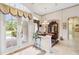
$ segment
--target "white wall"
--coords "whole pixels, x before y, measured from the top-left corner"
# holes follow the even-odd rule
[[[75,16],[79,16],[79,12],[78,14],[79,10],[79,6],[74,6],[76,7],[73,7],[66,9],[54,12],[43,16],[42,17],[43,20],[49,20],[47,21],[57,20],[59,23],[60,28],[59,29],[59,36],[63,36],[63,37],[66,41],[68,38],[68,28],[64,29],[63,29],[62,25],[64,21],[65,23],[66,21],[68,27],[68,23],[67,22],[68,22],[68,18],[71,17]]]

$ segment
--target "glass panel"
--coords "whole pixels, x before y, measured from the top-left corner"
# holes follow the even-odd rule
[[[21,26],[21,35],[22,43],[26,43],[28,40],[28,25],[27,21],[23,20],[22,19]],[[24,19],[24,18],[23,17],[23,19]]]
[[[10,47],[18,45],[17,44],[17,24],[16,19],[17,21],[16,17],[15,17],[11,15],[5,15],[5,23],[6,35],[6,46],[7,48]]]

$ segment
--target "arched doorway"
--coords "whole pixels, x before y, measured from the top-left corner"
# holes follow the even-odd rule
[[[54,39],[58,39],[58,23],[55,21],[53,21],[49,23],[48,26],[48,33],[51,33],[52,34]]]

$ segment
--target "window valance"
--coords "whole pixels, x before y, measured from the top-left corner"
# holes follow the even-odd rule
[[[14,16],[18,16],[17,12],[18,10],[14,8],[10,7],[10,12],[8,12]]]
[[[24,17],[27,18],[27,16],[29,20],[32,19],[32,14],[27,12],[25,12],[21,10],[14,8],[4,4],[0,3],[0,11],[5,14],[9,14],[9,13],[14,16]]]
[[[24,12],[23,15],[25,18],[28,17],[28,13]]]
[[[0,11],[5,14],[8,14],[9,12],[9,7],[7,5],[1,4],[0,5]]]
[[[33,18],[31,13],[29,13],[28,16],[29,20],[31,20]]]
[[[23,11],[19,10],[17,11],[18,15],[19,16],[21,16],[19,17],[23,16]]]

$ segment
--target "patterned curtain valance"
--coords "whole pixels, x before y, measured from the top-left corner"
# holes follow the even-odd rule
[[[24,12],[23,15],[25,18],[28,17],[28,13]]]
[[[31,13],[29,13],[28,16],[29,20],[31,20],[33,18]]]
[[[5,14],[8,14],[9,13],[14,16],[18,16],[27,18],[27,16],[30,21],[32,18],[32,14],[30,13],[25,12],[17,9],[4,4],[0,3],[0,11]]]
[[[19,17],[23,16],[23,11],[19,10],[17,11],[18,15],[19,16],[21,16]]]
[[[10,12],[13,16],[17,16],[17,9],[10,7]]]
[[[8,14],[9,12],[9,7],[7,5],[1,4],[0,5],[0,11],[5,14]]]

